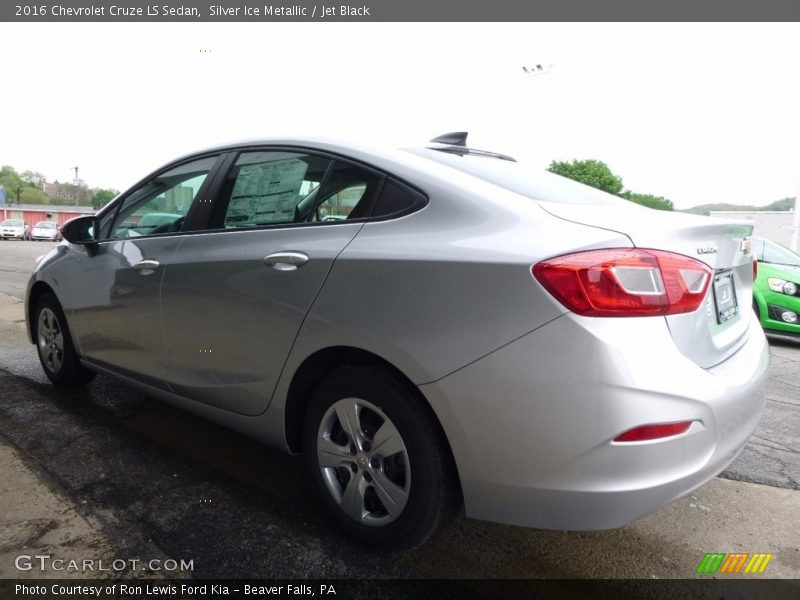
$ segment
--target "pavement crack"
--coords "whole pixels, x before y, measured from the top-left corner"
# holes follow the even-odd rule
[[[759,446],[781,451],[784,451],[793,454],[800,454],[800,451],[773,440],[758,435],[754,435],[751,442],[753,446]]]
[[[4,540],[3,547],[5,551],[24,548],[36,547],[38,542],[48,533],[58,528],[59,524],[55,519],[38,518],[28,520],[23,523],[24,529],[24,534],[18,539],[12,538],[9,540]]]

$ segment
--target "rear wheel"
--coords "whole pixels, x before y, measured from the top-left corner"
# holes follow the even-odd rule
[[[40,298],[37,304],[34,315],[34,337],[40,361],[48,378],[56,385],[65,386],[75,386],[87,383],[95,377],[95,373],[82,366],[74,346],[61,308],[55,296],[51,293],[45,293]]]
[[[430,536],[453,505],[456,494],[449,454],[428,410],[414,393],[388,373],[376,368],[344,367],[328,375],[313,393],[304,423],[303,444],[306,473],[320,502],[333,521],[345,534],[363,544],[385,551],[405,549],[421,544]]]

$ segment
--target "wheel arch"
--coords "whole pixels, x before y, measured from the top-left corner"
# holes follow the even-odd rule
[[[29,341],[35,344],[33,324],[36,308],[40,298],[47,293],[52,293],[55,297],[55,293],[50,285],[43,281],[39,280],[34,283],[29,292],[27,300],[26,315],[26,325]]]
[[[390,374],[404,386],[408,392],[418,398],[432,420],[448,453],[448,459],[458,482],[459,494],[461,493],[457,466],[448,437],[437,415],[425,396],[402,371],[385,359],[371,352],[359,348],[344,346],[336,346],[319,350],[307,357],[296,370],[288,389],[284,411],[284,429],[287,446],[292,453],[302,452],[302,428],[309,399],[314,389],[325,376],[337,369],[345,366],[372,367],[380,368]]]

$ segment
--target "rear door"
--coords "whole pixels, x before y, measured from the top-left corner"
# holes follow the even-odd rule
[[[172,256],[161,288],[168,386],[180,395],[242,414],[255,415],[265,411],[287,357],[303,321],[337,257],[363,226],[363,217],[384,180],[380,173],[330,157],[293,149],[266,149],[241,152],[212,196],[213,206],[207,231],[186,236]]]

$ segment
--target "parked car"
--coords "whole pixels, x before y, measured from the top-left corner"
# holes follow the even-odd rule
[[[25,238],[25,225],[23,220],[19,219],[4,219],[0,224],[0,239],[11,239],[15,238],[21,240]]]
[[[58,241],[60,233],[56,222],[48,221],[40,221],[35,224],[31,232],[31,240],[43,240]]]
[[[755,282],[753,293],[753,307],[760,320],[762,327],[769,333],[783,335],[800,336],[800,255],[772,241],[755,236],[752,241],[755,254],[758,259],[758,276]]]
[[[152,395],[303,457],[305,477],[324,510],[345,533],[382,550],[420,544],[463,499],[468,517],[539,528],[585,530],[621,527],[703,484],[727,466],[748,441],[762,414],[769,353],[764,334],[750,309],[754,262],[747,243],[751,227],[738,221],[651,210],[494,153],[467,148],[465,134],[453,134],[412,150],[389,150],[315,139],[276,139],[216,147],[177,160],[152,173],[93,216],[76,218],[63,227],[66,241],[37,262],[25,297],[28,331],[49,380],[60,386],[85,384],[98,372],[116,377]],[[178,195],[189,198],[180,223],[168,231],[128,237],[129,216],[173,211]],[[325,220],[331,200],[346,189],[349,212],[345,220]]]

